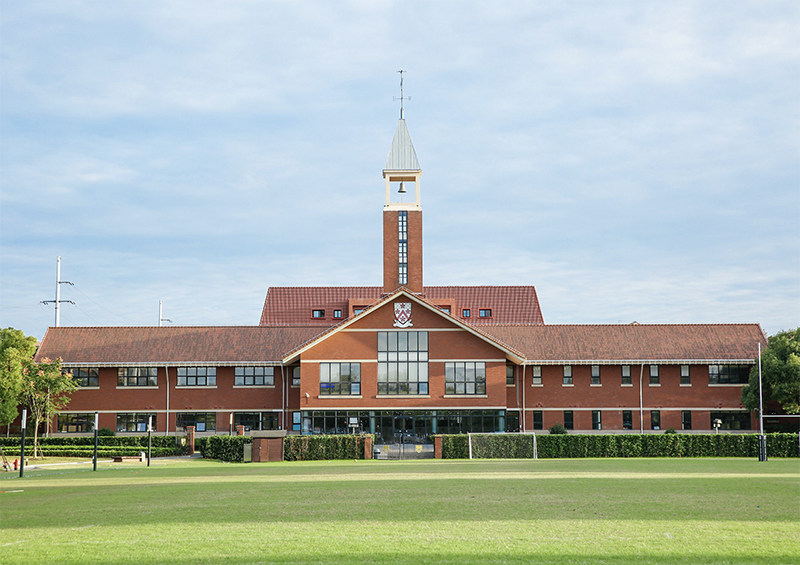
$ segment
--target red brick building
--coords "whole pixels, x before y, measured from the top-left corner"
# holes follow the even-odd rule
[[[383,213],[383,285],[358,287],[281,287],[268,290],[259,327],[61,327],[48,329],[36,356],[62,359],[82,385],[53,425],[61,432],[89,432],[95,411],[101,426],[124,432],[144,431],[148,418],[153,417],[158,432],[171,433],[192,425],[201,433],[225,433],[238,424],[252,430],[286,430],[297,433],[347,433],[354,430],[376,433],[386,441],[399,436],[421,440],[434,433],[546,430],[558,422],[573,430],[710,430],[715,419],[721,420],[723,429],[750,429],[754,421],[739,400],[759,345],[767,342],[758,324],[652,325],[545,325],[533,286],[425,286],[423,282],[422,242],[421,171],[405,121],[401,116],[383,174],[386,198]]]

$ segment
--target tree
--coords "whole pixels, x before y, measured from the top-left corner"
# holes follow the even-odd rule
[[[18,409],[21,399],[23,380],[23,369],[26,363],[30,363],[36,350],[36,337],[26,337],[22,331],[12,328],[0,329],[0,425],[10,425],[18,416]]]
[[[770,402],[778,405],[784,414],[800,414],[800,334],[796,329],[779,333],[769,338],[766,350],[762,352],[762,387],[764,403]],[[744,406],[751,411],[757,411],[759,407],[759,396],[758,365],[750,371],[749,383],[742,388],[741,399]]]
[[[31,418],[34,422],[34,457],[36,457],[38,445],[38,430],[40,423],[53,417],[59,410],[67,405],[70,399],[69,394],[78,388],[71,373],[66,373],[62,371],[60,358],[54,361],[46,358],[39,363],[27,362],[22,369],[23,375],[22,400],[31,411]]]

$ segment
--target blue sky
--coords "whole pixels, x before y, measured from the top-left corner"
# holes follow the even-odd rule
[[[3,3],[0,22],[0,323],[41,338],[54,320],[53,306],[39,303],[55,297],[56,256],[62,256],[62,291],[62,325],[157,325],[159,300],[164,300],[164,316],[177,325],[254,325],[269,286],[381,285],[382,170],[398,118],[399,69],[405,69],[406,118],[422,168],[426,285],[536,285],[546,323],[704,323],[759,322],[768,334],[798,326],[800,306],[800,5],[796,2],[606,2],[87,2]]]

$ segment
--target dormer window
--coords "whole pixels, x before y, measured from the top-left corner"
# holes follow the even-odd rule
[[[333,317],[336,319],[340,319],[343,317],[342,314],[342,310],[338,309],[335,309],[333,312]]]
[[[325,310],[323,309],[315,309],[313,310],[312,311],[312,318],[320,319],[325,318]]]
[[[471,310],[469,309],[462,309],[462,317],[466,318],[470,318],[471,316]]]
[[[492,316],[492,309],[480,309],[479,312],[479,317],[484,318],[491,318]]]

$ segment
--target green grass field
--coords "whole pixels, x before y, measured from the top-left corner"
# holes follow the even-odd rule
[[[636,459],[429,461],[414,462],[356,461],[248,464],[227,464],[202,460],[155,460],[149,468],[140,463],[104,464],[94,473],[89,465],[29,469],[23,479],[9,473],[0,476],[0,562],[7,564],[75,563],[196,564],[295,563],[460,563],[729,563],[800,563],[800,460],[691,459]]]

